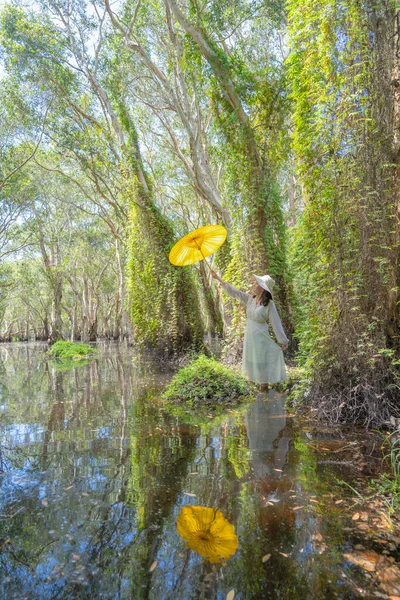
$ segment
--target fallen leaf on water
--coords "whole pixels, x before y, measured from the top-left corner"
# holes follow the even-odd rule
[[[192,493],[184,492],[185,495],[192,497],[196,497],[196,494]]]
[[[154,571],[154,570],[157,566],[158,565],[158,561],[156,559],[151,565],[149,569],[149,571],[150,573]]]
[[[235,592],[232,588],[227,594],[226,596],[226,600],[233,600],[235,596]]]
[[[46,500],[42,500],[42,502],[41,502],[43,506],[48,506],[48,501]]]
[[[358,513],[353,514],[352,519],[354,521],[359,520],[360,516],[361,515],[357,512]]]
[[[268,561],[270,559],[271,555],[272,554],[266,554],[266,555],[262,557],[262,562],[264,563]]]
[[[356,552],[352,554],[343,554],[344,557],[352,563],[363,568],[364,569],[370,572],[375,571],[377,562],[380,556],[374,551],[359,551],[361,552]]]
[[[323,539],[322,535],[320,533],[316,533],[318,534],[315,534],[315,540],[321,542]]]
[[[69,486],[63,489],[65,489],[65,491],[67,491],[71,489],[75,486],[71,485]]]

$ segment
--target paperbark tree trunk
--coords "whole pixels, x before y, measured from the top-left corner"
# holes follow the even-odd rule
[[[396,238],[397,246],[394,257],[395,264],[393,286],[389,296],[389,306],[388,333],[395,346],[400,347],[400,318],[399,314],[400,294],[400,10],[394,11],[393,36],[393,63],[391,85],[392,90],[393,112],[393,155],[395,167],[393,190],[395,206],[395,221],[397,225],[397,229]]]

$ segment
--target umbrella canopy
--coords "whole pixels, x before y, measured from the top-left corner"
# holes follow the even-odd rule
[[[222,512],[213,508],[201,506],[191,506],[187,505],[182,508],[177,520],[177,530],[180,535],[186,542],[188,547],[193,550],[212,563],[223,563],[235,553],[238,547],[238,539],[233,526],[223,515]]]
[[[227,236],[227,231],[223,226],[217,225],[206,225],[195,230],[180,239],[172,248],[169,255],[169,259],[172,264],[178,266],[184,266],[193,264],[202,260],[214,253],[224,242]]]

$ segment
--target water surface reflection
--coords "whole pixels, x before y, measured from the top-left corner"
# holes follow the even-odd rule
[[[0,402],[1,418],[0,491],[1,599],[172,599],[225,598],[227,591],[234,588],[238,600],[260,599],[359,598],[356,588],[341,576],[346,543],[340,528],[340,510],[328,506],[324,496],[336,486],[331,470],[320,468],[302,427],[285,414],[284,397],[272,392],[249,405],[244,413],[228,412],[222,422],[214,423],[210,417],[203,426],[186,424],[184,417],[169,417],[161,406],[157,392],[168,376],[150,364],[133,359],[131,350],[115,345],[104,347],[98,360],[84,366],[62,371],[44,360],[44,346],[19,344],[0,346]],[[177,523],[184,507],[205,507],[217,510],[232,527],[231,547],[219,562],[207,560],[178,532]]]

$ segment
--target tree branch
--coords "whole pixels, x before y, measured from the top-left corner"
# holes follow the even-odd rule
[[[15,173],[23,168],[28,162],[34,158],[39,147],[44,133],[44,129],[47,116],[50,107],[50,103],[46,109],[45,114],[43,119],[41,131],[39,139],[31,155],[27,157],[24,161],[6,176],[0,184],[0,190],[2,190],[7,182]]]

